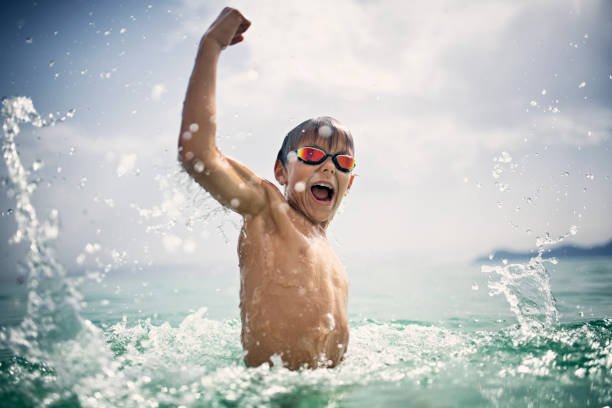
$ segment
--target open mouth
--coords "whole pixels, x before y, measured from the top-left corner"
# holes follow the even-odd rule
[[[334,195],[334,189],[330,185],[317,183],[311,187],[311,192],[316,201],[321,203],[324,205],[330,205],[333,199]]]

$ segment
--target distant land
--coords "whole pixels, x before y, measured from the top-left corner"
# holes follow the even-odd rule
[[[604,256],[608,256],[612,257],[612,239],[610,241],[602,245],[588,246],[584,247],[572,245],[563,245],[547,249],[544,253],[545,257],[568,258],[585,257]],[[516,252],[502,249],[491,251],[494,255],[493,260],[489,259],[489,255],[482,256],[475,259],[475,262],[487,262],[492,261],[496,262],[505,259],[509,260],[528,259],[538,254],[536,248],[528,252]]]

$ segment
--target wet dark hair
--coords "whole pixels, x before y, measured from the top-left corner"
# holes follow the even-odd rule
[[[285,137],[276,159],[280,161],[286,167],[288,153],[296,149],[303,140],[309,139],[314,142],[318,139],[325,139],[327,143],[325,147],[330,150],[341,144],[352,154],[354,153],[354,144],[352,136],[349,130],[342,125],[342,124],[332,117],[325,116],[309,119],[301,123],[289,132]],[[325,126],[329,127],[332,131],[330,136],[323,136],[319,135],[319,129]]]

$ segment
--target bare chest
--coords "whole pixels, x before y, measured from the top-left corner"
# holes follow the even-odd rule
[[[254,291],[256,287],[260,291],[265,290],[276,291],[282,288],[289,290],[298,295],[315,294],[319,297],[330,298],[345,297],[348,285],[348,278],[341,262],[325,237],[309,236],[296,229],[280,234],[277,230],[268,231],[262,228],[250,228],[245,230],[241,237],[238,248],[240,263],[242,288],[248,292]]]

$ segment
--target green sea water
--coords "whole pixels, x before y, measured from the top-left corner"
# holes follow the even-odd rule
[[[392,262],[349,268],[350,285],[349,306],[350,344],[344,363],[333,369],[290,371],[280,367],[246,368],[242,361],[238,307],[239,270],[171,265],[113,269],[106,273],[87,276],[80,271],[66,270],[53,253],[52,242],[59,229],[53,218],[40,220],[30,199],[31,191],[13,141],[22,122],[45,126],[27,99],[3,100],[4,156],[17,205],[15,215],[21,240],[30,247],[23,264],[28,273],[23,282],[2,282],[0,288],[0,406],[15,407],[377,407],[513,407],[517,406],[600,407],[612,405],[612,258],[548,259],[545,254],[514,265],[494,258],[490,263],[431,266]]]
[[[37,362],[4,351],[0,379],[0,400],[9,406],[194,406],[342,406],[355,407],[384,406],[607,406],[612,402],[612,258],[561,260],[549,270],[560,321],[546,325],[542,314],[531,316],[532,327],[521,326],[503,295],[489,296],[489,277],[478,265],[448,266],[418,270],[379,270],[352,274],[349,310],[351,337],[347,359],[336,369],[294,372],[279,368],[246,368],[241,359],[237,271],[221,271],[157,269],[109,274],[102,282],[88,281],[79,288],[86,305],[80,310],[82,326],[69,339],[56,339],[42,347],[44,358]],[[7,283],[2,285],[3,326],[16,325],[25,314],[27,287]],[[414,282],[418,275],[431,283]],[[373,272],[379,279],[370,279]]]

